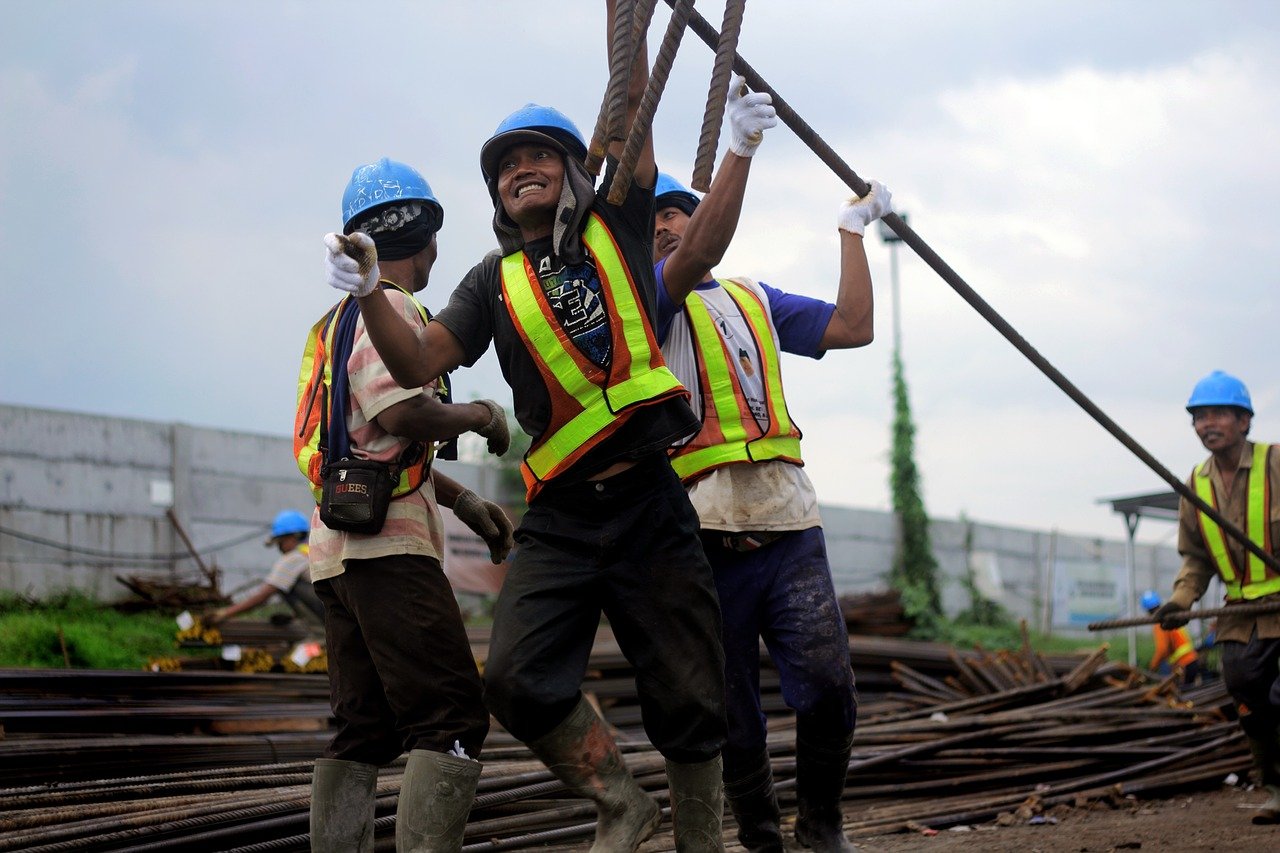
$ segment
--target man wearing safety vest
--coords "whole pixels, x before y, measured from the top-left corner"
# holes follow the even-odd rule
[[[273,520],[270,537],[264,543],[266,547],[276,546],[281,555],[259,587],[250,595],[205,617],[205,624],[215,625],[239,615],[265,603],[278,593],[297,616],[323,625],[324,610],[312,587],[308,571],[308,547],[306,543],[310,527],[309,520],[298,510],[282,510]]]
[[[723,613],[729,738],[724,754],[726,796],[739,827],[739,840],[749,851],[783,851],[778,802],[774,793],[759,686],[759,640],[763,638],[780,675],[783,698],[797,713],[795,837],[802,846],[822,851],[853,851],[843,832],[841,804],[856,716],[856,693],[845,624],[835,596],[814,488],[801,466],[800,433],[784,397],[780,358],[782,351],[819,359],[827,350],[865,346],[873,337],[872,287],[862,239],[865,226],[890,210],[890,192],[876,182],[867,197],[847,200],[839,215],[840,272],[836,304],[788,293],[744,277],[715,279],[710,271],[726,250],[736,227],[752,156],[766,129],[777,122],[767,93],[740,94],[741,77],[733,83],[726,108],[734,134],[708,194],[702,200],[669,176],[660,174],[656,201],[655,258],[659,285],[657,331],[667,363],[693,394],[693,409],[701,415],[702,431],[674,451],[673,461],[699,514],[704,545],[713,569]]]
[[[413,335],[366,273],[344,255],[329,253],[330,284],[358,295],[372,338],[397,380],[408,387],[483,356],[492,340],[504,375],[512,388],[517,419],[534,440],[522,466],[529,506],[517,535],[517,550],[496,604],[489,656],[485,666],[486,702],[503,727],[527,745],[572,791],[597,803],[596,851],[634,851],[662,820],[659,807],[632,778],[608,729],[579,690],[602,612],[623,652],[634,666],[646,733],[666,761],[677,850],[721,850],[721,750],[725,738],[723,658],[716,590],[698,536],[698,519],[668,459],[666,449],[699,428],[684,388],[665,365],[651,324],[656,288],[652,266],[654,160],[651,140],[645,137],[628,194],[618,207],[605,201],[623,145],[614,142],[599,192],[583,165],[587,144],[571,120],[553,108],[529,104],[504,119],[480,151],[482,172],[494,204],[494,228],[501,248],[471,270],[421,337]],[[631,72],[626,126],[631,126],[648,78],[648,50],[641,40]]]
[[[1185,627],[1167,630],[1157,623],[1152,626],[1154,649],[1148,668],[1162,675],[1169,675],[1176,669],[1183,670],[1183,685],[1194,685],[1198,679],[1200,668],[1197,651],[1188,631]],[[1154,614],[1162,604],[1160,597],[1154,590],[1148,590],[1141,596],[1141,605],[1150,614]]]
[[[444,535],[440,506],[448,507],[488,543],[495,563],[512,547],[512,526],[502,510],[432,468],[436,443],[472,430],[487,438],[489,451],[500,456],[509,446],[505,412],[493,401],[448,405],[439,398],[443,369],[406,390],[394,380],[373,346],[352,299],[345,298],[311,331],[300,377],[295,453],[320,502],[321,447],[329,448],[346,434],[354,458],[394,465],[400,473],[379,532],[352,532],[327,526],[318,505],[311,519],[310,569],[316,593],[324,604],[331,696],[337,731],[314,768],[310,830],[312,851],[372,851],[378,769],[408,751],[396,812],[397,851],[459,851],[480,771],[478,758],[490,725],[482,684],[454,593],[442,569]],[[355,168],[343,197],[343,232],[375,246],[382,263],[372,282],[412,335],[423,334],[429,315],[413,295],[426,287],[437,253],[437,235],[444,211],[422,174],[403,163],[385,159]],[[341,238],[330,234],[331,243],[341,251]]]
[[[1211,456],[1193,470],[1187,486],[1267,553],[1280,555],[1280,453],[1275,446],[1248,441],[1253,411],[1250,395],[1240,379],[1216,370],[1197,383],[1187,403],[1194,430]],[[1217,621],[1216,641],[1220,647],[1223,679],[1237,707],[1240,725],[1247,736],[1261,783],[1272,795],[1253,818],[1253,823],[1280,824],[1280,611],[1256,616],[1222,615]],[[1180,505],[1178,548],[1184,559],[1170,599],[1155,611],[1165,629],[1179,628],[1190,620],[1187,610],[1204,594],[1215,574],[1224,582],[1227,605],[1280,600],[1280,575],[1243,547],[1186,499]]]

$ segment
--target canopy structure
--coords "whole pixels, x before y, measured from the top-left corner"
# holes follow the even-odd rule
[[[1136,583],[1135,535],[1139,520],[1144,517],[1177,522],[1180,497],[1174,490],[1123,497],[1099,499],[1098,503],[1109,503],[1114,511],[1123,515],[1127,529],[1126,556],[1128,615],[1133,618],[1139,615],[1138,610]],[[1137,640],[1137,628],[1128,628],[1127,632],[1128,640],[1128,661],[1131,666],[1136,666],[1137,660],[1136,644]]]

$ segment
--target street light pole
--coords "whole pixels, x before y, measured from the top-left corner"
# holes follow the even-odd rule
[[[891,290],[892,330],[892,349],[895,356],[899,356],[901,344],[899,276],[898,255],[898,245],[903,241],[893,230],[887,227],[883,220],[878,220],[877,224],[879,235],[884,243],[888,244],[890,251]],[[897,212],[903,222],[908,222],[908,215],[904,212]]]

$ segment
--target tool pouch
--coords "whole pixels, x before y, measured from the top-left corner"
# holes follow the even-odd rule
[[[320,519],[329,529],[369,535],[379,533],[384,524],[393,491],[399,479],[399,468],[387,463],[361,459],[345,458],[325,465],[322,471],[322,496],[320,504]]]

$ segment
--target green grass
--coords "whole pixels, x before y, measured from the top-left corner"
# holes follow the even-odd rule
[[[176,654],[175,624],[172,616],[154,613],[120,614],[80,595],[65,594],[41,603],[28,603],[11,596],[0,600],[0,667],[64,668],[121,669],[141,669],[151,657]]]

